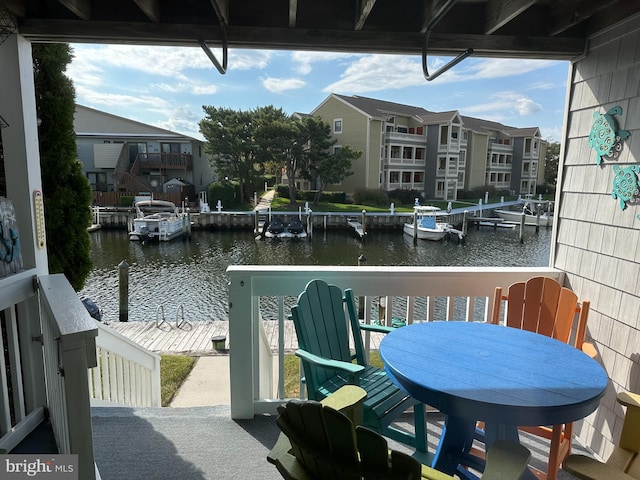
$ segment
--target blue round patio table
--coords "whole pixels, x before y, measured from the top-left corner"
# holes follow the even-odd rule
[[[391,379],[410,395],[446,414],[445,425],[431,465],[437,469],[450,474],[455,472],[459,464],[467,464],[469,447],[472,441],[477,421],[485,421],[485,444],[488,449],[497,438],[519,441],[517,427],[561,424],[584,418],[596,409],[608,383],[606,372],[596,361],[574,347],[546,336],[519,329],[477,322],[453,321],[436,321],[415,324],[399,328],[387,335],[380,343],[380,356]]]

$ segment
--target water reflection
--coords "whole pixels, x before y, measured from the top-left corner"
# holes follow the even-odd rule
[[[178,305],[183,304],[186,319],[190,321],[228,320],[226,268],[230,265],[357,265],[358,257],[365,255],[368,265],[487,266],[517,266],[540,267],[548,265],[551,236],[551,230],[541,229],[537,236],[532,229],[527,230],[524,243],[519,243],[516,230],[488,229],[470,232],[465,246],[421,241],[414,245],[412,238],[399,232],[372,232],[364,245],[347,231],[316,231],[312,241],[270,239],[256,242],[253,233],[246,231],[220,232],[195,231],[190,241],[176,240],[172,242],[149,245],[129,241],[125,231],[103,230],[91,234],[94,267],[81,294],[91,298],[103,309],[103,318],[108,321],[118,321],[118,264],[125,260],[129,265],[129,319],[133,321],[154,321],[158,305],[164,304],[167,320],[174,321]]]

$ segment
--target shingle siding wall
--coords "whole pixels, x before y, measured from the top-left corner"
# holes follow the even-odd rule
[[[599,353],[599,360],[607,370],[611,383],[599,409],[586,419],[575,424],[576,434],[601,457],[607,458],[619,437],[624,411],[615,401],[616,391],[629,389],[640,393],[640,220],[636,217],[640,212],[640,205],[630,205],[623,211],[611,194],[615,166],[640,165],[640,17],[635,17],[592,39],[586,56],[573,65],[564,154],[555,251],[553,266],[566,271],[568,284],[580,297],[592,301],[587,335],[594,341]],[[619,127],[631,131],[631,137],[625,141],[618,161],[604,161],[601,167],[596,164],[596,152],[587,144],[595,110],[602,113],[617,105],[623,107],[623,114],[616,117]]]

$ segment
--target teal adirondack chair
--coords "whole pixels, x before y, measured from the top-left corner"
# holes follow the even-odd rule
[[[387,333],[393,329],[388,327],[364,324],[359,322],[352,291],[348,289],[343,293],[340,288],[320,280],[311,280],[297,299],[297,303],[291,311],[298,339],[299,349],[296,354],[302,361],[309,400],[320,401],[347,384],[358,385],[368,393],[363,405],[363,425],[390,438],[412,446],[423,453],[427,451],[425,412],[424,405],[403,392],[393,383],[382,369],[367,364],[360,330],[368,330]],[[393,427],[390,423],[411,406],[414,410],[415,435]],[[354,354],[350,351],[349,339],[350,331],[353,337]],[[345,306],[348,313],[348,320],[345,314]]]

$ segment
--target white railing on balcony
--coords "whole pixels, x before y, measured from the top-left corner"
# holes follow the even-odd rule
[[[87,370],[96,365],[96,353],[95,340],[97,333],[96,323],[89,315],[71,286],[62,273],[39,277],[42,333],[44,350],[44,362],[49,412],[59,454],[78,454],[78,476],[83,479],[94,480],[96,476],[93,447],[91,418]]]
[[[356,267],[290,266],[231,266],[226,270],[229,278],[229,322],[231,402],[231,416],[236,419],[251,418],[257,414],[272,413],[283,400],[284,392],[281,374],[283,370],[285,349],[283,332],[290,306],[309,281],[318,278],[343,288],[352,288],[355,294],[364,297],[364,321],[370,323],[373,317],[374,307],[380,297],[386,298],[386,318],[396,315],[409,323],[436,320],[487,321],[491,312],[489,303],[497,286],[507,287],[512,283],[540,275],[545,275],[562,281],[562,272],[548,268],[426,267],[391,267],[369,266]],[[263,320],[269,320],[269,315],[279,323],[279,339],[277,351],[278,367],[274,368],[269,342],[265,340]],[[271,305],[268,313],[261,305]]]
[[[24,270],[0,279],[0,316],[3,320],[0,324],[0,345],[4,354],[0,355],[0,449],[10,451],[17,445],[39,424],[44,420],[46,400],[42,362],[41,336],[38,301],[36,293],[35,270]]]
[[[96,353],[98,361],[97,365],[89,371],[89,387],[91,398],[95,400],[137,407],[161,407],[160,376],[160,356],[139,346],[139,345],[103,324],[98,324],[98,335],[96,341]]]

